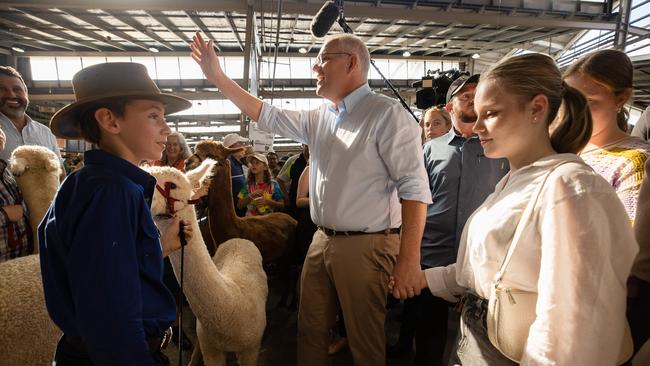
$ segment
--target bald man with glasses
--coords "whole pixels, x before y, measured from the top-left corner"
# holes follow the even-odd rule
[[[208,80],[215,84],[224,95],[232,101],[262,129],[310,145],[310,202],[312,219],[319,229],[314,236],[303,266],[298,324],[298,364],[313,366],[326,365],[330,334],[339,304],[344,314],[349,342],[355,365],[376,366],[385,364],[385,304],[389,290],[398,298],[415,297],[420,269],[419,250],[427,206],[431,201],[420,143],[420,128],[398,101],[372,92],[367,81],[370,57],[365,44],[353,35],[342,34],[327,38],[312,68],[316,76],[316,93],[329,101],[314,110],[294,111],[277,108],[252,96],[227,77],[220,66],[211,41],[207,43],[197,34],[192,45],[192,56],[201,67]],[[392,288],[387,287],[392,277]]]

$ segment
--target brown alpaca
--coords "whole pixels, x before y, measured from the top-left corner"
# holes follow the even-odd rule
[[[263,216],[253,216],[241,218],[236,216],[231,190],[231,176],[230,161],[222,160],[215,165],[208,195],[208,211],[207,218],[201,226],[201,233],[208,248],[215,248],[222,243],[233,238],[240,238],[252,241],[259,248],[265,263],[278,259],[293,245],[297,221],[283,213],[273,213]]]

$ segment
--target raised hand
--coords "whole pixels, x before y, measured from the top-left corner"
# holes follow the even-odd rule
[[[214,50],[213,42],[211,39],[206,43],[197,31],[193,37],[193,42],[189,44],[192,51],[191,56],[199,65],[207,79],[214,84],[217,85],[222,75],[224,74],[219,62],[219,59]]]

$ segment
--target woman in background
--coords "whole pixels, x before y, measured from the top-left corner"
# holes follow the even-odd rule
[[[571,65],[564,75],[565,83],[578,90],[587,98],[593,121],[593,130],[588,144],[580,153],[581,158],[612,185],[626,209],[630,222],[634,223],[639,189],[645,173],[644,164],[650,154],[650,144],[642,139],[627,134],[628,122],[628,113],[624,107],[632,95],[633,66],[629,58],[625,53],[615,50],[600,50],[588,54]]]
[[[611,184],[626,209],[630,221],[639,231],[644,232],[643,226],[649,222],[642,220],[637,222],[637,205],[647,205],[648,196],[641,198],[639,194],[646,171],[643,166],[650,154],[650,143],[638,137],[627,135],[628,113],[624,107],[631,97],[633,88],[633,66],[629,58],[625,53],[615,50],[599,50],[586,55],[570,66],[564,76],[566,83],[581,91],[587,99],[592,113],[594,128],[588,145],[580,154],[584,161]],[[650,304],[650,276],[636,264],[628,281],[628,309],[627,313],[636,352],[650,336],[650,318],[647,314],[648,309],[645,305]]]
[[[168,166],[173,167],[185,173],[185,160],[191,156],[190,150],[183,135],[178,132],[172,132],[167,138],[166,148],[163,152],[161,160],[154,161],[150,164],[153,166]]]
[[[451,118],[448,111],[446,109],[437,107],[432,107],[424,111],[420,125],[423,130],[423,142],[426,142],[432,139],[446,134],[451,128]]]

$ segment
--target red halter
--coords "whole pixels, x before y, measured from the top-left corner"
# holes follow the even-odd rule
[[[165,182],[165,188],[163,189],[160,185],[156,184],[156,188],[161,195],[165,198],[167,210],[170,215],[175,215],[174,202],[182,202],[188,204],[194,204],[198,203],[201,199],[195,199],[186,201],[173,198],[170,194],[171,189],[176,187],[174,183],[170,182]]]

